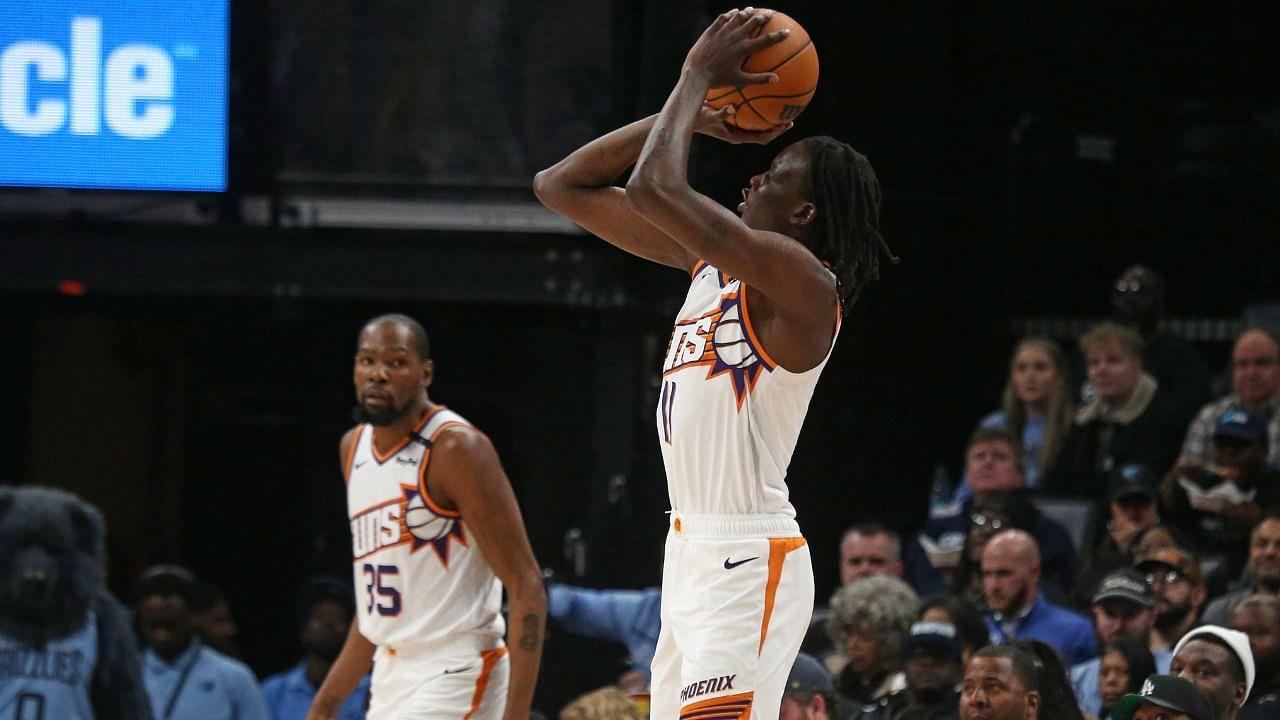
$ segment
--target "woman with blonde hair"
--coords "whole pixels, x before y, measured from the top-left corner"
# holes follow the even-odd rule
[[[1057,343],[1047,337],[1027,337],[1018,342],[1011,356],[1009,373],[1002,396],[1001,409],[983,418],[979,426],[1003,428],[1020,440],[1023,450],[1023,464],[1027,487],[1034,490],[1041,488],[1043,475],[1059,451],[1070,428],[1075,410],[1069,380],[1069,372],[1065,355]]]
[[[580,696],[573,700],[562,709],[559,715],[560,720],[641,720],[641,715],[635,703],[617,687],[607,686]]]

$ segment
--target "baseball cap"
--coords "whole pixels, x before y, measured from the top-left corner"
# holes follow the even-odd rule
[[[1255,664],[1248,636],[1242,632],[1215,625],[1205,625],[1189,631],[1175,646],[1173,652],[1175,657],[1188,642],[1202,636],[1210,635],[1224,642],[1231,648],[1242,664],[1244,671],[1246,686],[1246,701],[1253,688],[1256,672]]]
[[[1180,677],[1160,675],[1151,675],[1145,680],[1139,693],[1126,695],[1118,700],[1111,712],[1111,719],[1116,720],[1131,720],[1134,713],[1142,704],[1149,703],[1186,715],[1193,720],[1214,720],[1215,717],[1211,706],[1203,694],[1193,683]]]
[[[1267,426],[1260,416],[1244,410],[1229,410],[1221,415],[1216,422],[1212,439],[1229,438],[1251,443],[1267,443]]]
[[[1151,586],[1140,573],[1133,569],[1122,569],[1105,577],[1092,598],[1092,603],[1098,603],[1110,599],[1124,599],[1146,608],[1154,607],[1154,593]]]
[[[1129,463],[1121,466],[1112,474],[1109,487],[1109,498],[1113,500],[1132,495],[1141,495],[1153,500],[1159,499],[1155,480],[1149,466],[1137,463]]]
[[[1199,585],[1203,583],[1203,577],[1197,560],[1183,549],[1175,547],[1162,547],[1154,550],[1139,558],[1135,564],[1136,568],[1141,571],[1149,570],[1153,566],[1162,566],[1174,569],[1191,580],[1194,584]]]
[[[962,655],[962,647],[958,640],[955,626],[951,623],[935,621],[921,621],[913,624],[909,632],[903,639],[901,650],[903,658],[909,658],[919,652],[945,656],[951,659],[959,660]]]
[[[834,695],[834,684],[831,676],[819,662],[812,656],[802,652],[797,655],[787,679],[784,695],[799,692],[811,693],[820,692],[830,696]]]

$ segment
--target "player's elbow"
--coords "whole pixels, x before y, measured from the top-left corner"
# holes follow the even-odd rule
[[[521,571],[511,578],[503,582],[512,601],[545,614],[547,599],[541,570],[535,566]]]
[[[564,189],[563,179],[559,176],[556,165],[537,172],[533,180],[533,191],[538,200],[550,208],[554,208],[560,195]]]
[[[635,172],[628,181],[625,188],[625,197],[630,210],[642,216],[646,216],[654,212],[663,205],[665,198],[665,193],[659,183],[649,173]]]

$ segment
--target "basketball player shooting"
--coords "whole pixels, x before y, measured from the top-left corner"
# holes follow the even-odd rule
[[[373,664],[369,720],[412,720],[441,717],[528,720],[542,646],[546,604],[540,569],[532,552],[512,489],[489,439],[458,414],[428,399],[434,371],[426,333],[417,321],[402,315],[385,315],[368,322],[359,335],[354,371],[358,425],[346,433],[340,443],[352,536],[358,614],[340,654],[314,700],[307,720],[334,719],[340,705]],[[503,643],[502,587],[508,594],[512,646]]]
[[[695,132],[732,142],[768,143],[790,127],[789,123],[757,134],[726,127],[727,107],[715,112],[703,106],[709,88],[769,83],[771,74],[743,72],[745,57],[786,37],[782,31],[757,35],[770,13],[747,10],[720,15],[689,51],[679,81],[658,115],[618,129],[579,149],[535,178],[536,195],[549,207],[626,252],[691,273],[692,283],[678,315],[664,362],[657,423],[672,509],[664,562],[660,637],[652,667],[651,709],[654,720],[698,717],[777,718],[785,681],[810,621],[815,593],[810,555],[789,501],[785,475],[814,387],[833,347],[843,313],[878,275],[880,256],[889,252],[878,232],[880,189],[871,164],[851,147],[829,137],[811,137],[784,148],[765,172],[750,179],[736,216],[690,187],[687,179],[690,147]],[[633,163],[637,164],[624,190],[612,184]]]

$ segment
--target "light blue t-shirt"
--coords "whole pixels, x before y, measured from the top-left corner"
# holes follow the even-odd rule
[[[306,666],[305,661],[288,671],[267,678],[262,684],[261,690],[273,720],[305,720],[317,690],[306,677]],[[363,720],[368,702],[370,677],[366,674],[340,707],[337,716],[338,720]]]
[[[1084,712],[1097,717],[1101,709],[1101,700],[1099,684],[1101,657],[1097,657],[1074,666],[1070,672],[1072,687],[1080,708]],[[1166,650],[1153,652],[1157,674],[1164,675],[1169,673],[1173,652]]]
[[[97,623],[95,614],[90,613],[84,627],[70,636],[49,642],[43,649],[35,649],[0,634],[0,718],[26,718],[52,720],[95,720],[89,690],[97,657]]]
[[[156,720],[271,720],[254,675],[244,664],[206,647],[196,640],[171,665],[158,657],[152,649],[145,650],[144,658],[144,681]]]

